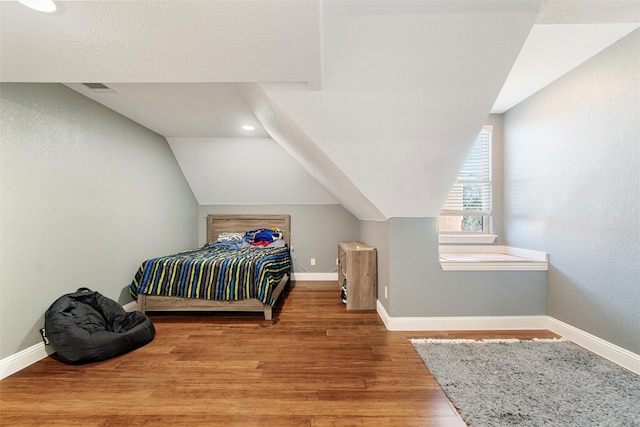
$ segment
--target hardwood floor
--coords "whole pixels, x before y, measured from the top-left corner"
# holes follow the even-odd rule
[[[465,425],[408,341],[412,337],[461,337],[474,338],[507,337],[527,338],[556,336],[548,331],[434,332],[388,332],[375,311],[345,311],[336,282],[298,282],[274,311],[274,321],[266,321],[259,315],[223,315],[151,316],[156,328],[155,341],[137,350],[105,362],[71,367],[50,356],[0,382],[0,425],[5,426],[198,426],[461,426]]]

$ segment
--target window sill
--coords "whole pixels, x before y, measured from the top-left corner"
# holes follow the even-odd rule
[[[502,246],[477,246],[473,247],[455,246],[440,246],[440,263],[443,270],[448,271],[548,271],[548,254],[544,252],[535,251]]]
[[[498,236],[497,235],[487,234],[472,235],[462,234],[453,234],[447,235],[442,233],[439,237],[439,244],[493,244]]]

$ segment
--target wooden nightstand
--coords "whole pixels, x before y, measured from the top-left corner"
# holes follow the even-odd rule
[[[346,283],[346,289],[347,299],[346,306],[347,310],[374,310],[376,306],[377,262],[377,252],[375,247],[358,242],[340,242],[338,246],[338,282],[340,287]]]

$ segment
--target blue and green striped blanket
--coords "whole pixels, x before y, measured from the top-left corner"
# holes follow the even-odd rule
[[[288,247],[280,248],[255,248],[229,249],[205,245],[204,247],[168,256],[150,259],[142,263],[130,286],[130,292],[136,297],[138,293],[218,300],[238,300],[255,298],[266,304],[273,306],[275,302],[272,296],[273,290],[285,274],[289,274],[291,267],[291,259]]]

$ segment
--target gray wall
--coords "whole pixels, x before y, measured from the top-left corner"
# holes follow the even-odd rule
[[[392,218],[389,225],[390,229],[389,264],[390,275],[389,294],[389,315],[396,317],[485,316],[542,315],[546,314],[547,304],[547,271],[443,271],[439,263],[438,246],[437,218]]]
[[[43,314],[55,298],[85,285],[123,303],[130,301],[126,288],[143,259],[193,247],[197,242],[197,204],[165,139],[60,84],[1,84],[0,89],[1,161],[0,276],[0,359],[41,342],[38,331],[43,325]]]
[[[388,289],[390,282],[389,262],[390,258],[389,247],[390,238],[389,233],[389,221],[377,222],[379,221],[361,221],[360,228],[360,237],[358,240],[369,245],[375,246],[377,250],[377,296],[378,300],[383,306],[388,313],[389,311],[389,302],[390,296],[388,293]],[[385,295],[385,285],[387,288],[387,295]]]
[[[549,289],[549,315],[555,318],[636,353],[640,352],[640,29],[620,41],[508,112],[504,118],[505,158],[505,234],[509,245],[550,252]]]
[[[258,213],[267,214],[291,214],[291,244],[294,273],[319,273],[338,272],[336,263],[338,242],[348,240],[358,240],[360,221],[340,205],[208,205],[200,206],[198,223],[200,244],[206,243],[206,215],[211,214],[244,214]],[[310,262],[311,258],[316,258],[316,265],[312,266]]]

